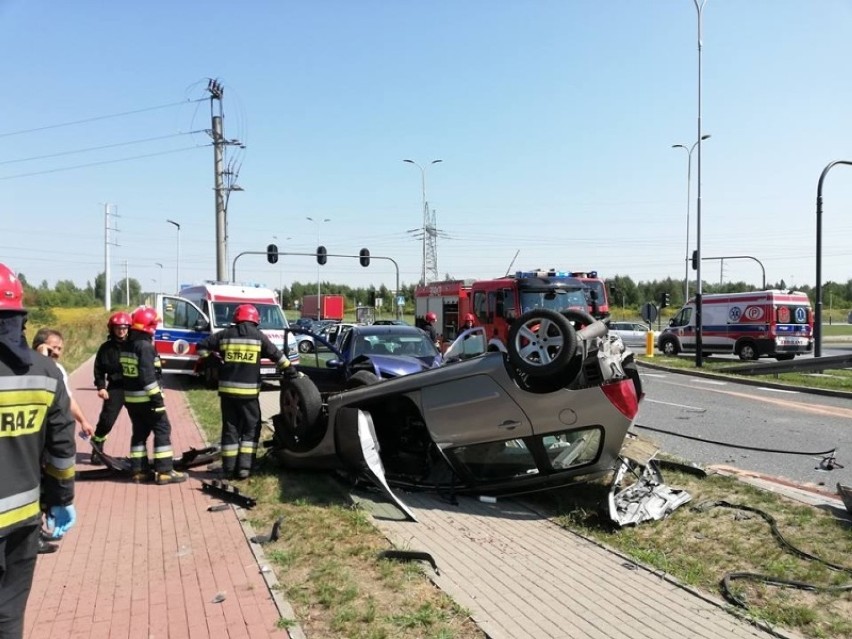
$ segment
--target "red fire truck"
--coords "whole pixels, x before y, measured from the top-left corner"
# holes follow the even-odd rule
[[[477,325],[483,326],[489,338],[489,349],[506,350],[509,328],[513,322],[525,312],[537,308],[546,308],[560,312],[571,309],[588,310],[589,288],[581,279],[568,276],[565,272],[553,271],[519,271],[515,275],[490,280],[466,281],[459,280],[436,282],[415,288],[415,315],[419,321],[430,311],[437,315],[436,329],[444,342],[448,343],[456,337],[461,320],[467,312],[475,316]]]

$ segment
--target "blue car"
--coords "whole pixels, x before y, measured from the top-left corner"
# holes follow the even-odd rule
[[[318,336],[314,336],[315,342],[322,342],[322,348],[316,349],[314,356],[302,357],[300,368],[314,383],[321,393],[333,393],[371,384],[381,380],[394,378],[438,367],[444,362],[441,354],[423,331],[412,326],[392,325],[348,325],[336,340],[337,347]]]

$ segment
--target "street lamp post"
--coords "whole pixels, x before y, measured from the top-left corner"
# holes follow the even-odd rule
[[[421,283],[426,285],[426,257],[428,214],[428,206],[426,196],[426,184],[425,180],[426,168],[431,165],[442,163],[441,159],[432,160],[428,166],[424,167],[410,159],[405,159],[404,162],[412,164],[419,168],[421,172],[422,202],[423,210],[422,243],[422,260]]]
[[[154,264],[159,267],[160,271],[159,270],[159,275],[157,283],[157,292],[160,293],[164,292],[162,288],[162,282],[163,264],[158,262]]]
[[[321,288],[320,264],[318,260],[317,262],[317,319],[321,321],[322,317]],[[311,217],[306,217],[306,219],[312,222],[316,225],[317,239],[317,249],[320,245],[320,223],[331,222],[331,218],[315,219]]]
[[[701,178],[702,162],[702,121],[701,117],[702,95],[702,12],[707,0],[694,0],[697,13],[698,76],[698,84],[697,133],[698,154],[697,169],[697,211],[696,215],[697,235],[696,239],[697,273],[697,290],[695,299],[696,315],[696,343],[695,364],[698,368],[702,367],[703,333],[702,292],[701,253],[701,224],[702,202],[702,182]]]
[[[174,225],[176,228],[177,247],[176,258],[176,287],[175,292],[176,294],[180,292],[180,287],[179,283],[180,279],[180,233],[181,225],[177,222],[170,219],[166,219],[167,223]]]
[[[698,144],[697,140],[691,147],[681,144],[672,145],[672,148],[681,148],[687,151],[688,155],[687,203],[686,226],[685,270],[684,304],[689,300],[689,270],[690,266],[689,243],[689,229],[691,202],[691,159],[692,153]],[[707,134],[700,139],[705,140],[712,136]]]

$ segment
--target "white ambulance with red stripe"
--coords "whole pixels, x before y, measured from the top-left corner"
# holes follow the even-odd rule
[[[702,295],[702,354],[735,354],[744,360],[754,360],[764,356],[782,360],[791,360],[797,355],[812,352],[814,343],[813,332],[814,317],[809,299],[804,292],[769,290],[739,293]],[[693,298],[682,308],[658,337],[657,346],[664,355],[676,355],[681,352],[696,352],[696,334],[695,303]]]
[[[181,288],[180,295],[157,295],[156,307],[160,320],[154,336],[154,344],[161,361],[163,372],[202,375],[206,376],[211,384],[215,381],[213,370],[200,367],[196,349],[199,342],[212,333],[230,326],[236,308],[242,304],[253,304],[258,311],[260,319],[259,327],[270,339],[274,345],[286,353],[292,363],[299,364],[299,354],[295,339],[278,301],[277,295],[271,289],[248,285],[213,282]],[[261,376],[265,378],[277,378],[275,363],[264,359],[261,364]]]

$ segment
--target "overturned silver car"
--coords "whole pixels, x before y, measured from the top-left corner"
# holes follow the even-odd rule
[[[389,486],[494,495],[509,495],[591,481],[623,468],[622,445],[636,416],[642,394],[641,382],[632,354],[617,336],[609,336],[607,326],[581,311],[557,312],[539,308],[522,315],[509,333],[508,354],[484,351],[487,342],[482,328],[465,331],[444,355],[445,366],[323,397],[307,376],[281,384],[280,413],[273,418],[275,433],[271,444],[275,455],[286,467],[339,470],[373,480],[412,520],[414,516]],[[681,494],[660,504],[660,475],[648,473],[641,489],[612,491],[610,513],[616,523],[638,523],[636,512],[667,513],[685,500]],[[658,503],[654,509],[637,508],[636,496],[644,494]],[[617,495],[623,495],[633,503],[620,503]],[[578,331],[573,324],[586,325]]]

